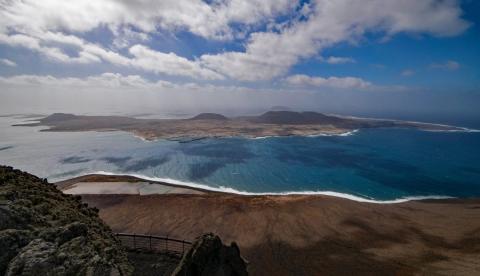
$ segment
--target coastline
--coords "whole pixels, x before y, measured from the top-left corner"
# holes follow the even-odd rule
[[[290,271],[302,271],[302,275],[393,275],[476,275],[480,270],[478,259],[480,255],[480,199],[415,200],[396,204],[374,204],[325,195],[242,195],[212,192],[201,194],[157,194],[145,195],[123,194],[100,194],[80,195],[83,202],[100,210],[99,215],[115,232],[124,232],[192,239],[202,233],[211,232],[219,235],[227,243],[236,242],[245,258],[249,261],[249,272],[253,275],[291,275]]]
[[[115,192],[115,185],[121,185],[120,190],[124,191],[125,186],[146,185],[168,186],[166,190],[184,189],[197,192],[169,192],[142,194],[136,192],[125,194],[86,194],[76,193],[84,203],[99,210],[99,215],[113,231],[175,237],[181,239],[192,239],[203,233],[210,232],[217,234],[227,243],[235,241],[248,262],[250,275],[291,275],[290,271],[302,271],[302,275],[392,275],[476,275],[480,270],[478,259],[480,253],[480,198],[440,198],[436,199],[414,198],[384,204],[360,201],[340,197],[335,194],[241,194],[200,188],[204,186],[188,187],[157,178],[142,179],[134,175],[117,174],[102,172],[105,174],[87,175],[56,183],[60,190],[75,188],[75,183],[101,189],[103,181],[109,182],[109,192]]]
[[[327,115],[315,112],[290,112],[284,111],[274,112],[270,111],[258,116],[248,116],[228,118],[220,114],[208,113],[202,113],[192,118],[182,119],[144,119],[121,116],[92,116],[56,113],[33,122],[13,125],[14,126],[45,126],[49,128],[40,131],[54,132],[75,131],[126,131],[145,141],[153,141],[158,139],[177,140],[193,140],[209,138],[218,138],[241,137],[255,139],[262,139],[268,137],[301,136],[309,137],[324,136],[348,136],[361,129],[382,128],[407,128],[425,131],[468,132],[476,132],[476,130],[448,125],[408,121],[346,117]]]
[[[62,190],[70,185],[83,182],[116,182],[143,183],[145,182],[182,189],[189,189],[207,194],[220,194],[238,196],[322,196],[338,198],[364,203],[381,204],[394,204],[403,203],[411,201],[434,200],[455,199],[454,197],[442,195],[412,196],[405,197],[389,200],[377,200],[350,194],[331,191],[296,191],[255,193],[255,192],[240,191],[233,188],[223,187],[218,188],[209,186],[205,184],[201,184],[176,180],[168,178],[150,177],[138,174],[117,173],[102,171],[91,173],[55,182]],[[113,175],[115,181],[110,180]]]
[[[352,116],[348,116],[333,114],[326,114],[329,115],[336,116],[342,118],[361,120],[379,121],[383,121],[397,123],[407,123],[419,125],[431,126],[435,126],[449,128],[454,128],[456,129],[448,130],[423,130],[421,129],[423,131],[448,132],[480,132],[480,129],[475,129],[467,127],[457,126],[448,124],[438,123],[434,123],[418,121],[407,120],[391,119],[385,118],[363,117]]]

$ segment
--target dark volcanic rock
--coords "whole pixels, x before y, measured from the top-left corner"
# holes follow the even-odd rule
[[[212,113],[202,113],[192,118],[189,119],[191,120],[228,120],[228,118],[220,114]]]
[[[16,257],[10,261],[6,275],[42,275],[53,274],[57,275],[61,273],[65,273],[65,267],[56,265],[56,253],[58,250],[57,246],[53,243],[45,241],[41,239],[35,239],[26,246],[22,248]]]
[[[187,252],[172,275],[176,276],[197,275],[205,275],[228,276],[226,275],[239,276],[248,275],[246,261],[241,257],[239,249],[235,242],[228,246],[224,245],[218,236],[210,233],[197,238],[189,252]]]
[[[338,117],[325,115],[321,113],[313,112],[304,112],[282,111],[270,111],[258,116],[251,119],[252,122],[270,124],[333,124],[340,123],[346,119],[343,119]]]
[[[109,228],[99,218],[95,209],[88,208],[86,204],[80,203],[80,198],[64,194],[46,181],[10,167],[0,166],[0,275],[128,275],[132,274],[132,268],[122,247]]]
[[[77,118],[77,116],[73,114],[61,113],[55,113],[53,114],[48,116],[40,120],[44,123],[51,123],[61,121],[65,121],[72,120]]]
[[[283,106],[273,106],[268,110],[273,111],[292,111],[289,107]]]

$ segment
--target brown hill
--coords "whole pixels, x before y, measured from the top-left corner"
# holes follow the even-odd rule
[[[220,114],[214,113],[202,113],[200,114],[199,114],[194,117],[190,118],[190,120],[228,120],[228,118]]]
[[[321,113],[313,112],[305,112],[283,111],[269,111],[257,117],[253,117],[249,120],[256,123],[273,124],[288,124],[292,125],[307,124],[336,124],[346,121],[350,121],[350,120],[332,116],[325,115]]]

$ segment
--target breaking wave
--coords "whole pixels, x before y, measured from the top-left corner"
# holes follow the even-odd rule
[[[237,190],[233,188],[221,186],[219,187],[213,187],[205,184],[183,181],[167,178],[145,176],[140,174],[117,173],[102,171],[98,171],[91,174],[126,176],[132,176],[149,181],[162,182],[175,185],[217,192],[244,195],[323,195],[337,197],[351,200],[359,202],[382,204],[390,204],[406,202],[415,200],[438,199],[449,199],[454,197],[438,195],[420,196],[413,196],[403,197],[391,200],[377,200],[350,194],[331,191],[297,191],[275,192],[267,192],[257,193]]]

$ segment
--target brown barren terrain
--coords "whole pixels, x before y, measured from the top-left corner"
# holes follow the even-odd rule
[[[436,131],[462,131],[466,129],[450,126],[415,122],[386,120],[380,120],[356,118],[346,118],[314,112],[270,111],[258,116],[228,118],[222,115],[213,113],[203,113],[188,119],[141,119],[118,116],[81,116],[70,114],[56,113],[39,120],[37,123],[23,124],[18,126],[48,126],[49,128],[41,131],[126,131],[148,140],[152,140],[161,138],[166,139],[185,138],[192,139],[208,137],[226,137],[239,136],[252,138],[270,136],[284,136],[337,135],[364,128],[397,127],[411,128]]]
[[[201,194],[116,195],[82,195],[83,201],[100,209],[100,216],[114,231],[171,236],[184,239],[191,239],[205,232],[213,232],[221,236],[224,241],[237,241],[243,254],[250,262],[249,270],[252,275],[467,275],[480,275],[480,199],[457,199],[413,201],[395,204],[381,204],[363,203],[329,196],[311,195],[285,196],[247,196],[206,192]],[[76,182],[100,182],[111,181],[134,182],[139,180],[131,177],[111,176],[97,176],[83,177],[58,185],[66,189]]]

